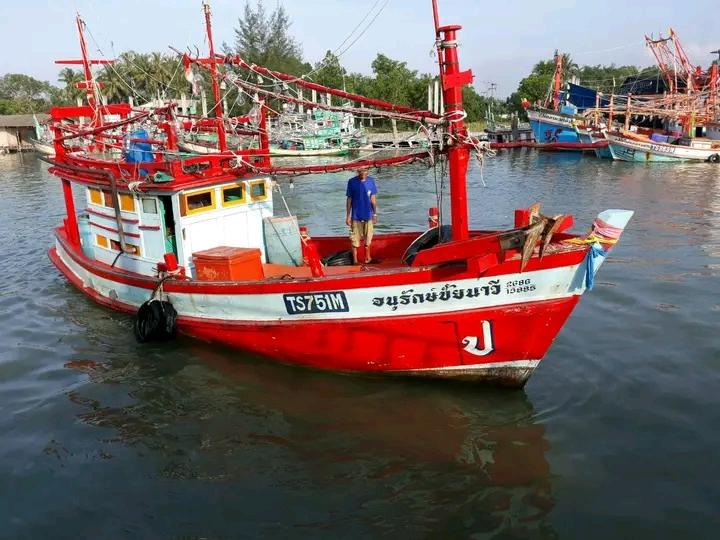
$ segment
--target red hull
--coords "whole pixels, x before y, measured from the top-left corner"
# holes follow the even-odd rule
[[[537,143],[532,143],[532,147],[544,150],[556,150],[579,151],[588,151],[600,148],[604,148],[608,146],[608,141],[604,140],[592,143],[574,142]]]
[[[185,318],[178,321],[180,331],[189,335],[256,353],[288,363],[338,371],[424,376],[493,382],[513,386],[522,386],[534,370],[521,360],[541,360],[579,300],[579,295],[563,299],[486,309],[421,316],[396,317],[381,321],[362,319],[329,322],[309,321],[290,325],[273,323],[233,324],[222,321]],[[481,333],[482,321],[491,321],[494,352],[490,357],[475,356],[458,347],[464,336]]]
[[[371,318],[336,320],[308,320],[293,322],[233,321],[185,316],[177,317],[178,330],[187,335],[262,355],[284,363],[337,371],[460,379],[519,387],[523,386],[550,346],[580,298],[574,295],[565,298],[437,314],[397,316],[380,320]],[[119,311],[135,314],[137,307],[101,295],[84,285],[52,249],[49,254],[53,263],[76,287],[98,303]],[[467,336],[479,336],[475,355],[460,345]],[[477,349],[492,348],[492,355],[477,355]],[[489,340],[483,333],[483,324],[490,326]]]

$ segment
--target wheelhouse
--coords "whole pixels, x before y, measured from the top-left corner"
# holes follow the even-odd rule
[[[111,191],[106,188],[89,186],[85,188],[86,204],[85,212],[80,216],[79,225],[82,247],[86,256],[121,269],[149,276],[157,276],[157,264],[168,254],[173,254],[180,266],[184,267],[188,277],[197,277],[192,254],[221,246],[254,249],[259,249],[262,264],[268,262],[263,223],[265,219],[273,216],[272,186],[269,177],[260,176],[191,189],[181,189],[174,191],[118,192],[119,215],[115,210]]]

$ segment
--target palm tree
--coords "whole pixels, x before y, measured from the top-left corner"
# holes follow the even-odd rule
[[[58,82],[64,84],[63,93],[63,100],[70,103],[74,103],[78,98],[82,98],[85,94],[84,90],[77,87],[77,83],[80,83],[84,81],[84,77],[82,73],[71,68],[63,68],[58,75]]]
[[[102,88],[101,93],[109,103],[116,103],[125,101],[129,94],[129,90],[122,80],[120,75],[116,71],[117,67],[113,65],[114,66],[107,65],[103,69],[98,79],[102,82]]]
[[[579,73],[579,66],[572,59],[569,53],[564,53],[561,55],[562,59],[562,80],[567,82],[574,76]]]

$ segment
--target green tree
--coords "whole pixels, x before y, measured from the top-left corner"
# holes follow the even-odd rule
[[[576,76],[579,72],[579,68],[578,64],[576,64],[568,53],[564,53],[561,55],[562,59],[561,80],[564,82],[569,82],[572,77]],[[553,61],[553,75],[554,73],[554,59]]]
[[[46,110],[50,106],[51,91],[52,87],[48,82],[38,80],[28,75],[14,73],[16,74],[6,74],[0,78],[0,101],[2,104],[0,108],[3,114],[17,114],[39,112]]]
[[[381,99],[403,105],[413,105],[412,101],[413,95],[412,89],[413,83],[417,81],[417,71],[408,69],[406,62],[397,61],[390,58],[381,53],[379,53],[371,65],[375,76],[370,88],[370,97]]]
[[[341,65],[338,57],[328,50],[323,60],[317,63],[314,70],[314,74],[312,78],[316,83],[335,88],[342,89],[347,72]]]
[[[290,34],[291,22],[282,5],[278,5],[272,13],[268,16],[265,10],[262,0],[258,0],[254,8],[246,1],[242,18],[238,18],[238,26],[235,30],[235,37],[234,50],[249,63],[254,63],[275,70],[298,75],[310,71],[310,65],[303,60],[301,46]],[[227,45],[223,47],[228,50]]]
[[[608,66],[603,65],[583,66],[578,70],[578,76],[582,85],[599,90],[600,92],[609,93],[619,89],[626,77],[636,75],[641,71],[635,66],[618,66],[612,64]]]

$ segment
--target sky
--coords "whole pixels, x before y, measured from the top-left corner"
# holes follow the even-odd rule
[[[717,22],[718,0],[621,0],[585,1],[563,0],[439,0],[441,24],[461,24],[459,53],[462,67],[473,69],[476,90],[486,94],[490,83],[497,84],[496,97],[509,96],[538,60],[551,58],[555,49],[569,53],[577,64],[655,65],[654,58],[644,44],[644,34],[667,34],[670,25],[677,31],[691,61],[706,68],[713,59],[709,52],[720,48],[720,26]],[[170,52],[169,45],[182,49],[189,45],[204,50],[201,0],[0,0],[0,73],[23,73],[55,83],[60,66],[53,64],[56,58],[75,58],[79,55],[74,18],[79,11],[89,28],[88,46],[92,55],[111,58],[126,50]],[[340,45],[370,11],[366,24],[384,4],[384,9],[364,33],[340,58],[349,71],[371,74],[371,63],[378,52],[407,63],[410,68],[425,73],[437,73],[433,52],[434,38],[431,0],[281,0],[292,21],[291,33],[302,45],[305,59],[313,64]],[[233,30],[242,11],[244,0],[211,0],[215,42],[233,41]],[[273,9],[279,0],[264,0],[267,8]],[[348,41],[352,41],[364,27],[363,23]]]

